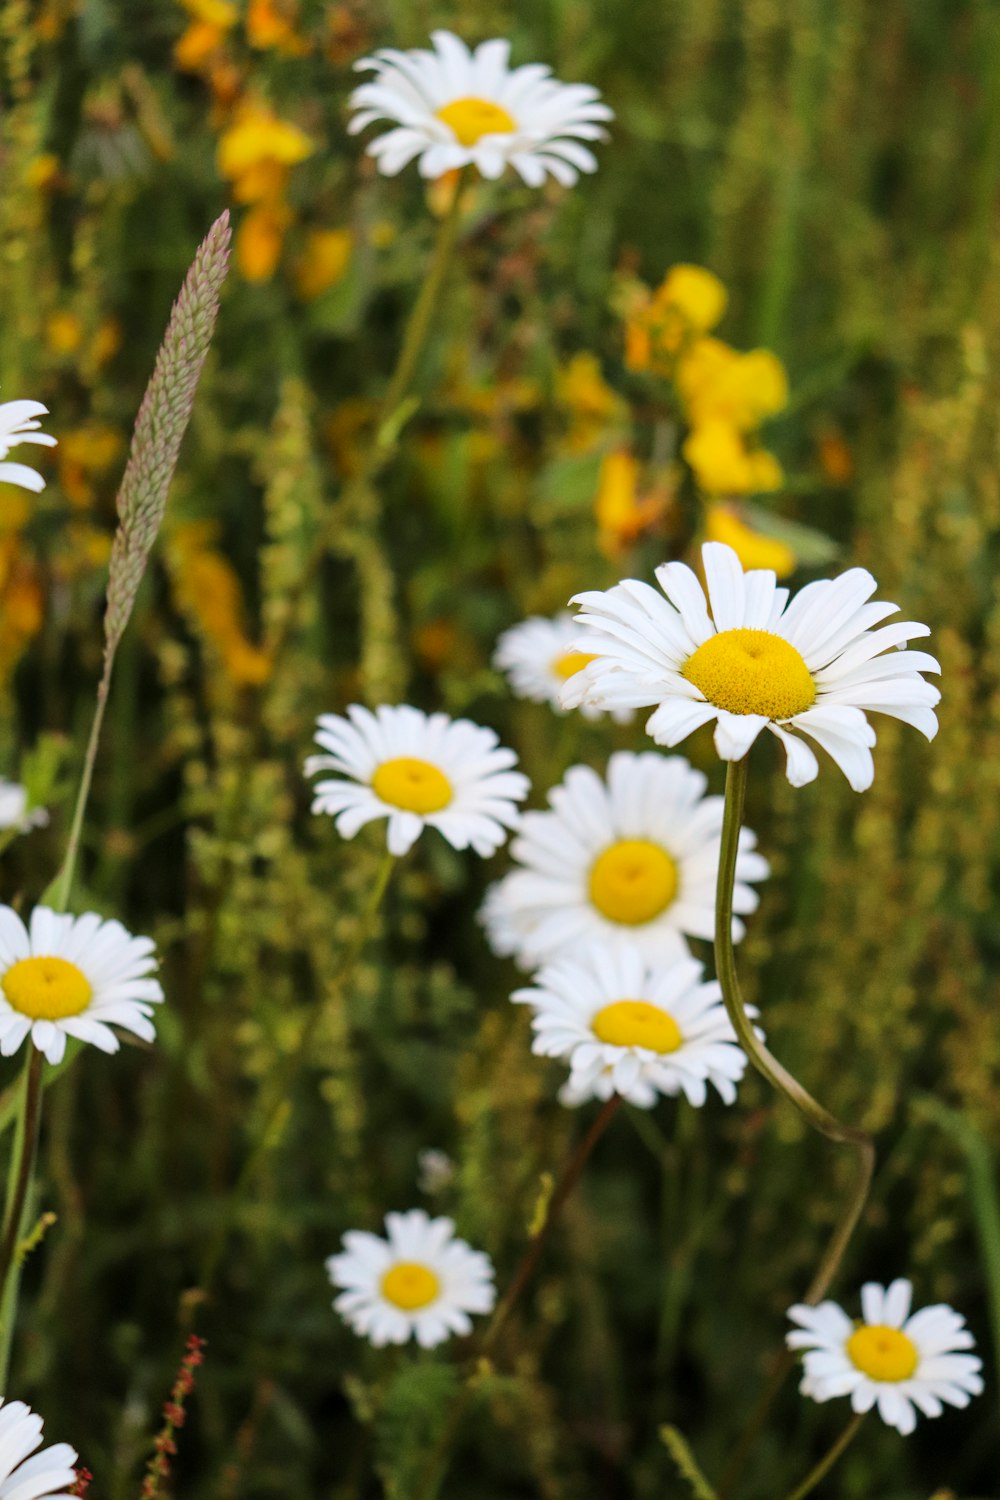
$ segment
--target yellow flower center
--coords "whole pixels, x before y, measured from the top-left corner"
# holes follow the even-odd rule
[[[434,1272],[419,1263],[411,1262],[399,1262],[385,1273],[381,1281],[381,1292],[385,1299],[404,1311],[415,1311],[427,1306],[437,1298],[440,1292],[440,1280]]]
[[[452,784],[438,767],[421,759],[410,757],[399,757],[388,760],[378,767],[370,783],[377,796],[392,806],[422,815],[437,812],[448,806],[453,798]]]
[[[13,1009],[33,1019],[54,1021],[79,1014],[88,1008],[92,994],[91,985],[79,968],[66,960],[56,957],[33,957],[16,962],[5,973],[0,984],[7,1000]]]
[[[606,1005],[594,1017],[591,1023],[592,1031],[602,1042],[619,1047],[642,1047],[660,1054],[675,1052],[683,1042],[682,1032],[673,1018],[649,1002],[638,1000],[623,1000]]]
[[[612,844],[599,855],[591,867],[589,886],[590,898],[596,908],[611,921],[636,926],[649,922],[665,910],[675,897],[678,886],[677,867],[670,855],[658,845],[643,839],[625,839]]]
[[[759,714],[774,720],[785,720],[805,711],[816,701],[815,682],[799,651],[781,637],[759,629],[736,628],[717,633],[696,649],[683,668],[683,676],[701,690],[707,700],[717,707],[735,714]]]
[[[567,680],[583,669],[596,659],[596,655],[575,651],[567,651],[555,658],[551,664],[551,670],[553,674],[563,680]]]
[[[488,135],[513,133],[516,129],[516,122],[510,114],[500,106],[490,101],[470,96],[453,101],[439,109],[435,116],[451,129],[459,143],[467,147],[475,145],[482,137]]]
[[[860,1326],[847,1340],[846,1351],[854,1366],[875,1381],[896,1382],[907,1380],[915,1373],[919,1362],[919,1354],[912,1340],[898,1329],[883,1325]]]

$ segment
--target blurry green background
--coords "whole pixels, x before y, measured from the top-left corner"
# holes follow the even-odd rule
[[[833,568],[864,563],[907,617],[929,622],[944,672],[940,735],[934,744],[881,720],[874,790],[858,798],[828,762],[814,786],[792,792],[768,747],[755,751],[748,816],[775,868],[741,958],[775,1050],[834,1111],[879,1133],[877,1192],[837,1290],[851,1306],[861,1279],[913,1275],[919,1301],[949,1300],[967,1315],[985,1357],[986,1395],[904,1440],[871,1420],[822,1493],[860,1500],[996,1497],[998,1247],[992,1149],[998,1135],[998,698],[1000,7],[991,0],[595,0],[258,6],[252,35],[242,6],[201,61],[174,49],[206,7],[160,0],[0,0],[0,396],[44,399],[60,442],[42,498],[0,495],[0,770],[12,777],[41,732],[65,737],[52,825],[6,853],[0,895],[35,900],[55,869],[99,665],[101,590],[124,446],[166,316],[197,241],[231,198],[215,154],[238,101],[256,96],[307,133],[315,149],[289,173],[273,267],[245,234],[174,491],[165,541],[119,665],[77,900],[158,938],[167,992],[155,1050],[85,1056],[47,1099],[39,1204],[59,1217],[28,1269],[12,1386],[94,1470],[99,1500],[130,1497],[183,1341],[182,1311],[305,1013],[329,999],[317,1045],[253,1195],[225,1249],[214,1296],[191,1315],[210,1345],[178,1462],[178,1495],[404,1497],[450,1388],[450,1352],[371,1352],[332,1313],[323,1262],[349,1226],[378,1228],[386,1208],[442,1210],[510,1276],[539,1187],[585,1122],[554,1102],[563,1069],[530,1057],[527,1017],[506,1003],[517,974],[490,957],[474,916],[490,873],[428,835],[391,890],[380,934],[343,996],[328,987],[377,867],[378,827],[346,845],[311,815],[301,768],[315,716],[359,697],[445,708],[495,726],[533,775],[536,806],[569,763],[644,743],[641,730],[587,726],[514,701],[488,664],[500,628],[684,551],[694,530],[689,506],[613,560],[599,548],[592,504],[600,456],[622,438],[620,413],[578,443],[559,376],[574,353],[590,352],[633,411],[625,433],[648,456],[641,392],[625,370],[613,289],[621,272],[656,283],[676,260],[708,265],[731,290],[724,337],[774,349],[789,367],[793,400],[767,435],[789,478],[766,507],[834,539]],[[717,1477],[833,1222],[848,1166],[750,1077],[733,1109],[662,1104],[649,1118],[622,1117],[602,1144],[467,1424],[445,1497],[632,1500],[688,1494],[657,1434],[676,1421]],[[424,373],[422,406],[383,485],[384,516],[348,516],[277,671],[261,656],[383,384],[434,233],[434,206],[414,172],[380,181],[345,127],[352,61],[378,45],[416,46],[441,24],[473,41],[509,34],[515,57],[598,85],[618,115],[596,176],[571,191],[477,188]],[[784,1494],[838,1432],[847,1411],[804,1402],[789,1383],[744,1483],[746,1497]],[[301,270],[313,230],[340,231],[335,281],[313,296]],[[431,1145],[455,1159],[454,1181],[432,1195],[418,1187],[418,1152]],[[707,735],[684,749],[722,785]]]

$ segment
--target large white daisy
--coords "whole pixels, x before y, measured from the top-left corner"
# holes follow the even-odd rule
[[[413,1336],[424,1349],[436,1346],[453,1334],[466,1335],[472,1330],[470,1314],[490,1313],[495,1301],[494,1271],[489,1257],[456,1237],[454,1221],[445,1217],[431,1219],[422,1209],[386,1214],[386,1239],[365,1231],[349,1230],[344,1236],[345,1251],[326,1260],[327,1271],[334,1285],[344,1289],[332,1304],[351,1328],[377,1347],[405,1343]]]
[[[61,1443],[50,1446],[29,1458],[42,1441],[43,1421],[24,1402],[0,1399],[0,1500],[70,1500],[70,1492],[78,1478],[74,1468],[78,1455],[70,1445]]]
[[[500,746],[494,731],[438,713],[429,715],[411,706],[378,707],[374,712],[353,704],[345,717],[320,715],[316,741],[326,753],[307,758],[306,774],[334,771],[340,779],[317,782],[312,811],[334,816],[339,834],[351,839],[365,823],[388,817],[387,846],[396,857],[406,853],[426,826],[437,828],[452,846],[489,856],[503,843],[519,816],[516,804],[526,797],[530,787],[527,777],[511,768],[517,764],[516,753]]]
[[[870,787],[875,772],[871,752],[876,738],[865,711],[882,712],[917,727],[930,740],[936,732],[939,691],[919,674],[940,671],[937,661],[927,653],[901,649],[910,640],[930,633],[926,625],[908,621],[873,629],[898,606],[870,600],[878,584],[862,567],[805,586],[791,600],[770,569],[744,572],[735,551],[722,543],[706,543],[701,550],[709,598],[692,570],[678,561],[662,565],[655,572],[662,594],[643,582],[628,579],[605,592],[580,593],[578,649],[596,654],[596,659],[567,682],[561,699],[568,707],[588,702],[608,708],[658,705],[645,726],[657,743],[674,747],[701,725],[714,721],[716,750],[725,761],[741,760],[762,730],[768,728],[786,748],[788,780],[797,787],[812,781],[819,771],[816,756],[800,735],[810,736],[838,763],[855,791]]]
[[[580,631],[573,616],[565,612],[553,617],[532,616],[503,632],[497,641],[493,659],[493,666],[505,675],[515,696],[535,702],[546,702],[559,712],[563,711],[559,695],[566,681],[589,664],[593,657],[577,651],[574,645]],[[597,718],[604,711],[587,703],[581,709],[587,718]],[[620,723],[632,719],[632,710],[614,710],[614,716]]]
[[[34,469],[18,462],[3,462],[12,448],[23,443],[51,447],[56,445],[57,439],[40,431],[39,416],[46,415],[48,410],[42,403],[30,400],[17,400],[0,404],[0,480],[38,493],[45,488],[45,480]]]
[[[912,1284],[900,1278],[886,1288],[873,1282],[861,1288],[862,1320],[854,1322],[838,1304],[828,1300],[816,1306],[794,1305],[787,1315],[799,1327],[787,1335],[787,1343],[793,1350],[804,1350],[804,1376],[799,1389],[818,1403],[849,1394],[854,1412],[863,1413],[876,1406],[883,1421],[905,1435],[914,1430],[918,1411],[931,1418],[941,1415],[943,1403],[962,1408],[983,1390],[980,1358],[967,1353],[975,1344],[962,1316],[945,1304],[936,1304],[910,1314]]]
[[[90,1043],[111,1054],[121,1045],[113,1027],[122,1028],[149,1042],[155,1039],[151,1007],[163,999],[162,987],[154,977],[156,962],[152,940],[131,936],[119,922],[90,914],[77,917],[35,907],[27,928],[13,909],[0,905],[0,1055],[11,1056],[28,1037],[53,1065],[63,1058],[67,1036]]]
[[[491,888],[481,914],[494,952],[514,956],[525,967],[577,950],[582,942],[628,937],[651,963],[669,962],[686,952],[685,935],[713,941],[715,930],[715,902],[724,798],[705,795],[708,779],[680,756],[616,751],[609,759],[606,780],[586,765],[569,768],[563,783],[549,792],[550,811],[525,812],[511,850],[520,866]],[[749,883],[766,878],[769,865],[755,850],[756,836],[746,827],[741,830],[734,896],[734,911],[745,914],[755,910],[759,899]],[[737,918],[732,933],[737,941],[745,930]]]
[[[615,1092],[636,1106],[649,1109],[660,1095],[674,1096],[683,1093],[692,1105],[704,1105],[710,1083],[727,1103],[732,1103],[747,1062],[726,1013],[718,982],[702,983],[703,966],[688,955],[663,966],[650,966],[637,946],[621,942],[592,944],[577,957],[565,957],[541,968],[531,987],[516,990],[511,1000],[533,1007],[534,1053],[562,1059],[570,1065],[570,1077],[559,1098],[573,1106],[590,1099],[608,1100]]]
[[[395,128],[374,139],[367,148],[384,175],[395,175],[416,157],[423,177],[432,179],[471,163],[485,178],[498,179],[509,164],[530,187],[539,187],[548,173],[568,187],[574,184],[579,173],[596,171],[597,160],[583,142],[604,139],[602,124],[614,118],[611,109],[600,101],[599,91],[588,85],[566,85],[552,78],[548,66],[537,64],[509,68],[510,43],[502,38],[484,42],[472,53],[463,41],[445,29],[432,32],[433,51],[384,49],[355,63],[356,70],[373,70],[375,77],[354,90],[349,104],[356,111],[348,127],[352,134],[383,118],[395,122]]]

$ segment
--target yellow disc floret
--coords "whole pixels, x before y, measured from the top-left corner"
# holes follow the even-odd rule
[[[644,839],[625,839],[612,844],[599,855],[591,867],[589,883],[590,898],[597,910],[611,921],[631,926],[643,925],[660,915],[673,901],[678,889],[677,867],[670,855],[658,845]]]
[[[440,1280],[432,1270],[416,1262],[398,1262],[384,1274],[381,1281],[381,1292],[385,1299],[404,1311],[416,1311],[429,1305],[440,1295]]]
[[[516,121],[503,107],[490,101],[471,96],[455,100],[436,111],[436,117],[449,127],[460,144],[467,147],[474,146],[483,136],[515,133]]]
[[[18,961],[7,970],[0,982],[5,997],[13,1009],[35,1020],[53,1021],[77,1015],[87,1009],[92,996],[91,984],[77,966],[59,957],[33,957]]]
[[[372,778],[371,785],[377,796],[386,803],[403,810],[425,815],[440,811],[452,803],[453,787],[447,776],[436,765],[415,757],[396,757],[385,762],[377,768]]]
[[[605,1006],[592,1018],[591,1027],[598,1039],[611,1045],[622,1047],[641,1047],[659,1054],[673,1053],[681,1046],[683,1039],[681,1031],[673,1017],[652,1004],[641,1000],[621,1000]]]
[[[583,669],[597,658],[594,655],[577,651],[567,651],[555,658],[551,664],[551,669],[554,675],[562,679],[567,680]]]
[[[919,1353],[912,1340],[900,1330],[886,1325],[866,1325],[858,1328],[847,1340],[846,1351],[854,1366],[873,1380],[881,1382],[899,1382],[909,1379],[915,1372],[919,1363]]]
[[[738,628],[719,632],[696,649],[683,668],[683,676],[697,687],[712,704],[731,713],[763,715],[777,721],[789,719],[812,706],[816,698],[815,682],[799,651],[783,638],[765,630]]]

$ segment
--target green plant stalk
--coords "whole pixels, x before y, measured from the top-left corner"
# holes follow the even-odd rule
[[[858,1413],[853,1416],[843,1431],[825,1455],[800,1484],[786,1496],[784,1500],[804,1500],[829,1473],[856,1435],[864,1419],[865,1413]]]
[[[17,1250],[26,1230],[27,1211],[40,1127],[44,1057],[29,1036],[26,1042],[27,1054],[24,1066],[22,1095],[8,1173],[3,1236],[0,1242],[0,1391],[7,1392],[12,1339],[20,1278]]]
[[[739,983],[732,937],[734,884],[749,765],[747,756],[728,764],[716,901],[715,949],[716,969],[728,1015],[739,1041],[751,1062],[777,1092],[783,1095],[819,1134],[849,1148],[856,1158],[856,1175],[851,1191],[803,1300],[812,1306],[820,1301],[832,1284],[867,1201],[875,1165],[875,1146],[867,1133],[842,1123],[808,1092],[758,1038],[746,1011]],[[732,1455],[719,1488],[721,1496],[727,1497],[754,1445],[772,1406],[795,1360],[783,1352],[765,1392]]]

